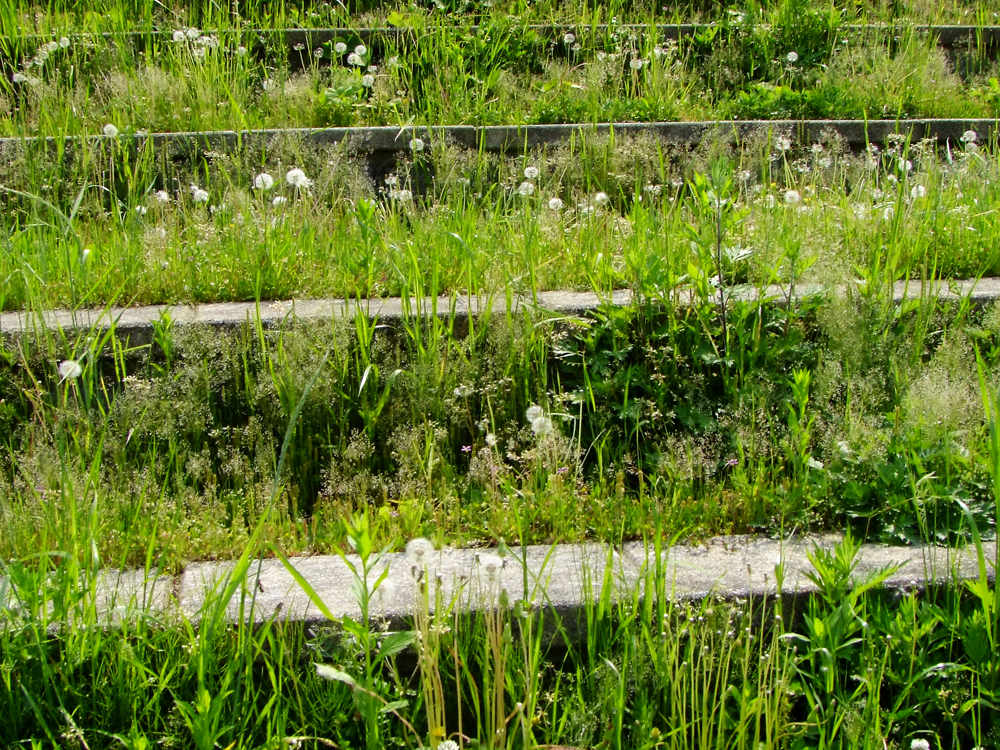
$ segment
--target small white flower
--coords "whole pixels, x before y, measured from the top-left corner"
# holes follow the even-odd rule
[[[63,360],[58,367],[58,371],[61,377],[61,382],[67,380],[72,380],[78,378],[82,373],[82,367],[76,360]]]
[[[911,199],[919,199],[925,197],[927,192],[925,186],[921,185],[917,185],[912,188],[910,193]]]
[[[793,205],[798,204],[801,200],[801,195],[797,191],[793,190],[788,190],[784,195],[784,202],[789,205]]]
[[[526,420],[530,423],[544,416],[543,408],[537,405],[533,405],[527,409],[526,414]]]
[[[532,166],[528,166],[530,167],[525,168],[523,173],[525,178],[529,180],[533,180],[537,178],[539,173],[538,169]]]
[[[236,48],[236,53],[238,57],[244,57],[247,53],[247,47],[241,45]]]
[[[296,168],[286,172],[286,182],[292,187],[299,189],[308,189],[312,184],[312,180],[307,177],[303,170]]]
[[[572,45],[576,40],[576,36],[572,33],[566,33],[563,38],[564,45]]]
[[[521,196],[527,197],[532,195],[535,191],[535,187],[533,183],[527,181],[520,183],[516,190],[516,193]]]
[[[71,40],[66,37],[62,37],[59,39],[58,46],[61,48],[65,49],[71,46]]]
[[[172,36],[173,42],[178,43],[183,42],[187,39],[185,32],[182,30],[174,30]]]
[[[484,440],[486,445],[491,448],[496,446],[497,439],[494,433],[487,433]]]
[[[602,192],[598,192],[594,197],[594,204],[598,206],[602,206],[608,203],[609,199],[606,193]]]
[[[799,58],[798,53],[794,51],[792,51],[787,54],[786,59],[789,64],[793,64],[797,62]]]
[[[192,192],[193,200],[197,203],[207,203],[209,199],[209,194],[206,190],[196,187]]]
[[[911,750],[930,750],[930,744],[928,740],[919,738],[912,740],[912,741],[910,746]]]
[[[555,211],[561,211],[564,207],[564,203],[561,199],[557,197],[552,197],[548,202],[548,206],[550,210]]]
[[[425,144],[423,140],[419,138],[415,138],[410,141],[409,146],[412,152],[420,152],[424,150]]]
[[[270,190],[274,184],[274,180],[272,176],[266,172],[258,174],[254,179],[253,184],[254,188],[259,190],[266,191]]]
[[[362,77],[361,82],[364,87],[370,88],[374,86],[375,79],[373,75],[367,74]]]
[[[342,42],[337,42],[334,46],[334,50],[336,54],[341,55],[346,52],[347,48],[346,44]]]
[[[164,190],[158,190],[154,195],[154,197],[158,203],[165,204],[171,202],[171,198],[168,192]]]
[[[975,130],[968,130],[963,133],[960,140],[965,143],[974,143],[978,140],[978,136]]]
[[[388,186],[393,187],[398,184],[398,176],[395,174],[389,174],[385,179],[385,184]]]
[[[113,138],[119,136],[119,130],[115,125],[108,123],[103,127],[102,131],[105,136]]]
[[[284,196],[276,196],[272,201],[272,207],[276,208],[280,207],[288,203],[288,198]]]
[[[358,44],[354,49],[354,53],[360,57],[364,57],[367,53],[367,48],[362,44]]]
[[[459,750],[459,746],[455,741],[451,740],[444,740],[437,745],[438,750]]]
[[[782,152],[788,151],[791,147],[791,143],[789,138],[783,136],[779,136],[775,141],[775,145],[778,150]]]
[[[324,52],[322,48],[318,47],[314,50],[313,54],[316,59],[322,59]]]
[[[363,59],[355,53],[351,53],[347,59],[348,64],[350,65],[359,67],[364,65]]]

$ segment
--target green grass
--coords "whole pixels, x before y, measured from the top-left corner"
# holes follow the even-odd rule
[[[285,53],[272,51],[262,60],[245,50],[252,42],[234,31],[176,42],[159,39],[144,53],[99,37],[62,48],[53,40],[43,63],[12,72],[0,86],[0,135],[14,136],[98,134],[110,123],[123,133],[298,127],[428,124],[507,124],[565,122],[804,118],[865,119],[920,117],[989,118],[997,116],[997,64],[975,50],[959,53],[964,80],[944,51],[911,29],[846,32],[841,16],[800,10],[793,2],[770,15],[754,16],[673,44],[660,42],[656,34],[622,29],[599,33],[581,24],[570,42],[549,40],[529,28],[525,18],[484,19],[475,33],[461,21],[433,19],[416,32],[419,44],[390,45],[377,59],[368,49],[357,67],[347,59],[359,40],[350,36],[318,48],[321,60],[305,50],[306,70],[293,73]],[[39,60],[36,46],[24,43],[18,56],[28,63]],[[336,53],[335,43],[344,43],[346,52]]]
[[[730,231],[730,283],[766,284],[789,277],[782,258],[792,248],[814,261],[808,279],[837,285],[856,275],[856,269],[897,279],[931,276],[950,278],[1000,274],[995,204],[999,170],[996,156],[975,146],[944,149],[897,141],[871,155],[852,156],[834,141],[782,152],[781,136],[763,131],[735,150],[720,142],[691,155],[646,138],[595,137],[515,159],[442,146],[413,153],[404,137],[396,168],[372,181],[360,160],[338,148],[305,147],[291,139],[264,154],[238,153],[183,165],[147,150],[135,156],[124,149],[79,149],[71,160],[36,147],[7,162],[0,172],[4,185],[37,185],[36,192],[4,190],[0,200],[8,217],[0,257],[0,278],[6,279],[0,309],[65,306],[331,297],[372,297],[403,294],[529,294],[546,289],[609,289],[631,286],[653,260],[672,279],[688,274],[690,262],[712,275],[714,260],[692,256],[686,226],[708,231],[713,220],[696,212],[687,180],[716,152],[733,154],[734,200],[743,217]],[[292,167],[303,169],[312,185],[296,189],[284,179]],[[266,169],[275,182],[269,190],[253,188],[255,177]],[[194,199],[193,185],[208,193],[205,203]]]

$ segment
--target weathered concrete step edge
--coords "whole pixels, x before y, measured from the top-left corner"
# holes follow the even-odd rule
[[[437,31],[433,25],[427,29],[414,29],[399,27],[351,27],[270,29],[227,30],[223,31],[201,30],[202,35],[220,35],[262,44],[277,37],[290,50],[301,44],[305,55],[311,56],[314,45],[322,45],[338,39],[359,40],[370,46],[391,42],[419,41],[422,31]],[[876,32],[899,33],[911,30],[917,33],[935,37],[938,47],[951,48],[969,45],[989,48],[1000,44],[1000,26],[940,25],[912,24],[901,23],[892,25],[880,24],[849,24],[839,27],[838,32],[845,35],[853,35]],[[604,35],[613,30],[644,34],[650,32],[651,24],[623,24],[612,26],[604,24],[566,24],[530,24],[526,28],[542,36],[555,37],[571,32],[583,37],[590,34]],[[174,30],[165,30],[126,32],[104,32],[98,35],[78,34],[67,37],[74,43],[98,36],[109,41],[126,41],[139,46],[148,41],[171,42]],[[652,24],[661,42],[677,41],[713,29],[717,24]],[[30,35],[22,38],[41,44],[49,41],[53,37],[42,35]],[[473,34],[478,33],[479,25],[468,26],[455,26],[457,30]]]
[[[695,146],[709,139],[733,138],[738,143],[768,135],[773,139],[782,136],[800,144],[811,144],[832,138],[839,139],[853,147],[885,143],[890,136],[902,135],[914,142],[929,138],[958,149],[967,130],[975,132],[980,141],[991,142],[1000,130],[1000,119],[933,119],[895,120],[729,120],[686,122],[621,123],[583,123],[527,125],[471,126],[464,125],[262,129],[258,130],[156,133],[112,136],[96,135],[55,137],[51,136],[11,137],[0,138],[0,153],[13,154],[25,147],[42,143],[54,148],[60,145],[70,149],[80,140],[93,148],[106,148],[116,143],[143,149],[148,142],[154,149],[181,152],[195,149],[210,153],[232,153],[241,149],[268,148],[277,143],[293,141],[310,146],[340,146],[357,153],[393,153],[410,151],[410,141],[418,137],[430,150],[439,142],[476,150],[514,154],[548,146],[557,146],[569,140],[614,134],[618,136],[649,136],[677,146]]]
[[[617,548],[596,544],[512,547],[502,568],[490,570],[496,550],[446,548],[429,554],[421,565],[402,552],[388,554],[373,568],[372,581],[388,566],[387,580],[373,597],[370,613],[402,627],[412,617],[417,601],[419,576],[430,583],[431,596],[439,588],[442,603],[473,612],[496,603],[500,589],[506,590],[509,603],[524,599],[561,618],[571,639],[585,620],[585,610],[604,595],[607,601],[625,601],[640,594],[656,566],[654,550],[640,541]],[[745,536],[713,538],[702,544],[669,548],[661,556],[666,595],[674,602],[699,601],[709,596],[727,600],[756,599],[777,594],[775,566],[782,564],[784,577],[781,593],[789,597],[809,596],[818,590],[807,574],[813,570],[807,555],[815,549],[832,550],[842,537],[831,534],[782,541]],[[94,603],[100,621],[110,625],[141,614],[168,625],[185,620],[196,623],[218,602],[218,595],[235,562],[192,563],[176,578],[138,571],[106,571],[99,576]],[[980,574],[975,547],[954,548],[934,546],[892,547],[867,543],[860,548],[854,581],[890,566],[899,568],[883,584],[890,592],[899,592],[977,578]],[[279,559],[254,560],[224,614],[230,622],[264,622],[272,618],[311,625],[331,624]],[[335,618],[361,616],[351,588],[352,572],[339,556],[292,557],[291,563]],[[987,578],[994,582],[995,542],[984,543]],[[359,563],[357,556],[347,556],[356,567]]]
[[[168,312],[173,325],[186,326],[197,325],[220,329],[233,328],[259,320],[264,328],[277,328],[289,322],[317,322],[338,318],[352,319],[358,314],[390,324],[414,315],[452,317],[465,321],[469,316],[519,314],[526,312],[548,312],[561,316],[586,315],[606,304],[625,307],[633,302],[630,290],[616,290],[607,296],[589,292],[539,292],[535,298],[514,295],[509,301],[502,295],[410,300],[406,306],[401,298],[361,300],[335,299],[219,303],[196,305],[158,305],[122,308],[6,312],[0,315],[0,336],[16,336],[49,330],[75,331],[108,330],[113,323],[116,336],[137,346],[151,342],[155,325]],[[918,300],[933,294],[942,300],[968,299],[972,305],[984,305],[1000,300],[1000,278],[988,278],[945,281],[925,285],[917,281],[895,283],[893,291],[894,304],[899,304],[905,299]],[[803,284],[793,291],[796,299],[833,293],[844,294],[844,288],[831,289],[818,285]],[[751,287],[735,287],[726,292],[729,300],[754,300],[758,298],[758,289]],[[765,291],[764,297],[780,302],[786,300],[787,289],[771,285]],[[693,292],[681,289],[674,297],[676,304],[691,304]]]

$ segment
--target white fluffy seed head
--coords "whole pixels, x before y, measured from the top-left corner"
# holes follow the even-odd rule
[[[594,204],[597,206],[602,206],[608,203],[609,199],[606,193],[602,192],[598,192],[594,197]]]
[[[533,405],[527,409],[526,414],[526,420],[530,423],[544,416],[543,408],[537,405]]]
[[[530,166],[525,168],[523,173],[525,178],[528,180],[533,180],[537,178],[539,174],[538,168]]]
[[[557,197],[552,197],[548,202],[548,206],[550,210],[555,211],[559,211],[563,209],[564,203],[561,199]]]
[[[801,200],[801,195],[795,190],[788,190],[784,195],[784,202],[789,205],[794,205],[798,204]]]
[[[262,172],[255,177],[253,181],[253,185],[255,189],[266,191],[271,189],[274,184],[274,180],[272,176],[266,172]]]
[[[302,169],[296,168],[289,170],[286,174],[286,182],[292,187],[298,189],[308,189],[312,184],[312,180],[308,178]]]
[[[82,366],[76,360],[63,360],[57,368],[62,380],[70,380],[78,378],[82,373]]]
[[[415,138],[411,140],[409,145],[411,150],[414,152],[420,152],[424,150],[425,144],[423,140],[419,138]]]
[[[786,56],[787,63],[793,64],[797,62],[799,58],[798,53],[794,51],[790,51]]]
[[[103,127],[102,131],[105,136],[113,138],[119,136],[119,130],[114,124],[108,123]]]
[[[334,46],[335,53],[339,55],[345,53],[347,49],[347,45],[342,42],[337,42]]]
[[[196,187],[192,190],[192,194],[193,200],[197,203],[207,203],[209,199],[209,194],[206,190]]]
[[[516,190],[516,193],[521,196],[527,197],[532,195],[535,191],[535,187],[533,183],[525,181],[520,184]]]

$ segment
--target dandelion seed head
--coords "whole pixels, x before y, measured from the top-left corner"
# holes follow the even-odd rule
[[[312,180],[308,178],[302,169],[297,168],[293,168],[286,173],[286,181],[291,187],[304,190],[312,186]]]
[[[486,445],[491,448],[496,446],[497,442],[497,439],[494,433],[487,433],[484,439]]]
[[[786,59],[789,64],[793,64],[797,62],[799,58],[798,52],[792,51],[786,55]]]
[[[561,199],[557,197],[552,197],[548,202],[548,206],[550,210],[555,211],[561,211],[564,207],[564,203]]]
[[[534,434],[539,437],[543,437],[551,433],[553,427],[551,419],[543,416],[531,422],[531,429]]]
[[[192,194],[193,200],[197,203],[207,203],[209,199],[209,192],[201,188],[196,187],[192,190]]]
[[[572,33],[566,33],[563,38],[563,42],[566,46],[571,45],[576,42],[576,36]]]
[[[532,195],[535,191],[535,187],[533,183],[525,181],[520,183],[516,190],[516,193],[521,196],[527,197]]]
[[[798,204],[801,200],[801,196],[798,191],[794,190],[788,190],[784,195],[784,202],[789,205],[794,205]]]
[[[632,58],[629,64],[631,69],[637,71],[641,69],[646,62],[641,58]]]
[[[374,76],[370,74],[367,74],[362,77],[361,82],[363,87],[369,88],[373,87],[375,80]]]
[[[784,152],[788,151],[791,147],[791,143],[789,138],[783,136],[779,136],[775,141],[775,146],[779,151]]]
[[[28,77],[23,73],[19,72],[15,72],[12,76],[12,82],[20,84],[28,82]]]
[[[968,130],[963,133],[960,140],[965,143],[974,143],[978,140],[978,136],[975,130]]]
[[[365,45],[359,44],[354,48],[354,53],[360,57],[364,57],[367,53],[367,49]]]
[[[192,40],[197,39],[200,35],[200,30],[195,27],[191,27],[186,30],[186,34],[188,38]]]
[[[71,40],[67,37],[61,37],[58,42],[58,46],[63,49],[65,49],[71,46]]]
[[[423,140],[419,138],[413,138],[409,144],[411,151],[416,152],[420,152],[424,150],[425,144]]]
[[[346,52],[347,48],[346,44],[342,42],[337,42],[334,46],[334,50],[336,54],[341,55]]]
[[[526,410],[526,420],[530,423],[544,416],[544,410],[539,405],[533,405]]]
[[[348,64],[353,66],[360,67],[364,65],[363,59],[355,53],[351,53],[347,59]]]
[[[103,127],[102,131],[105,136],[113,138],[119,136],[119,130],[114,124],[108,123]]]
[[[247,47],[241,45],[236,48],[236,53],[238,57],[244,57],[247,53]]]
[[[172,36],[173,42],[178,43],[186,41],[186,33],[182,30],[174,30]]]
[[[62,380],[72,380],[78,378],[82,373],[82,367],[77,360],[63,360],[58,366],[58,371]]]
[[[288,202],[288,198],[284,196],[276,196],[272,201],[272,207],[277,208],[286,205]]]
[[[427,564],[429,560],[435,551],[433,543],[425,538],[416,538],[408,542],[406,546],[405,553],[407,560],[413,565],[422,567]]]
[[[408,202],[412,200],[412,192],[407,189],[400,189],[398,190],[390,190],[389,197],[393,200],[400,202]]]
[[[524,177],[528,180],[533,180],[537,178],[539,174],[539,171],[536,167],[530,166],[525,168],[523,173]]]
[[[603,206],[609,202],[609,198],[606,193],[602,192],[597,192],[594,197],[594,204],[597,206]]]
[[[911,199],[919,199],[925,197],[927,192],[926,187],[922,185],[916,185],[911,189],[910,193]]]
[[[272,176],[265,172],[259,173],[261,174],[256,175],[253,181],[253,187],[258,190],[267,191],[271,189],[274,185],[274,180]]]
[[[161,204],[165,204],[171,202],[171,198],[168,192],[164,190],[159,190],[154,193],[154,197],[157,202]]]

